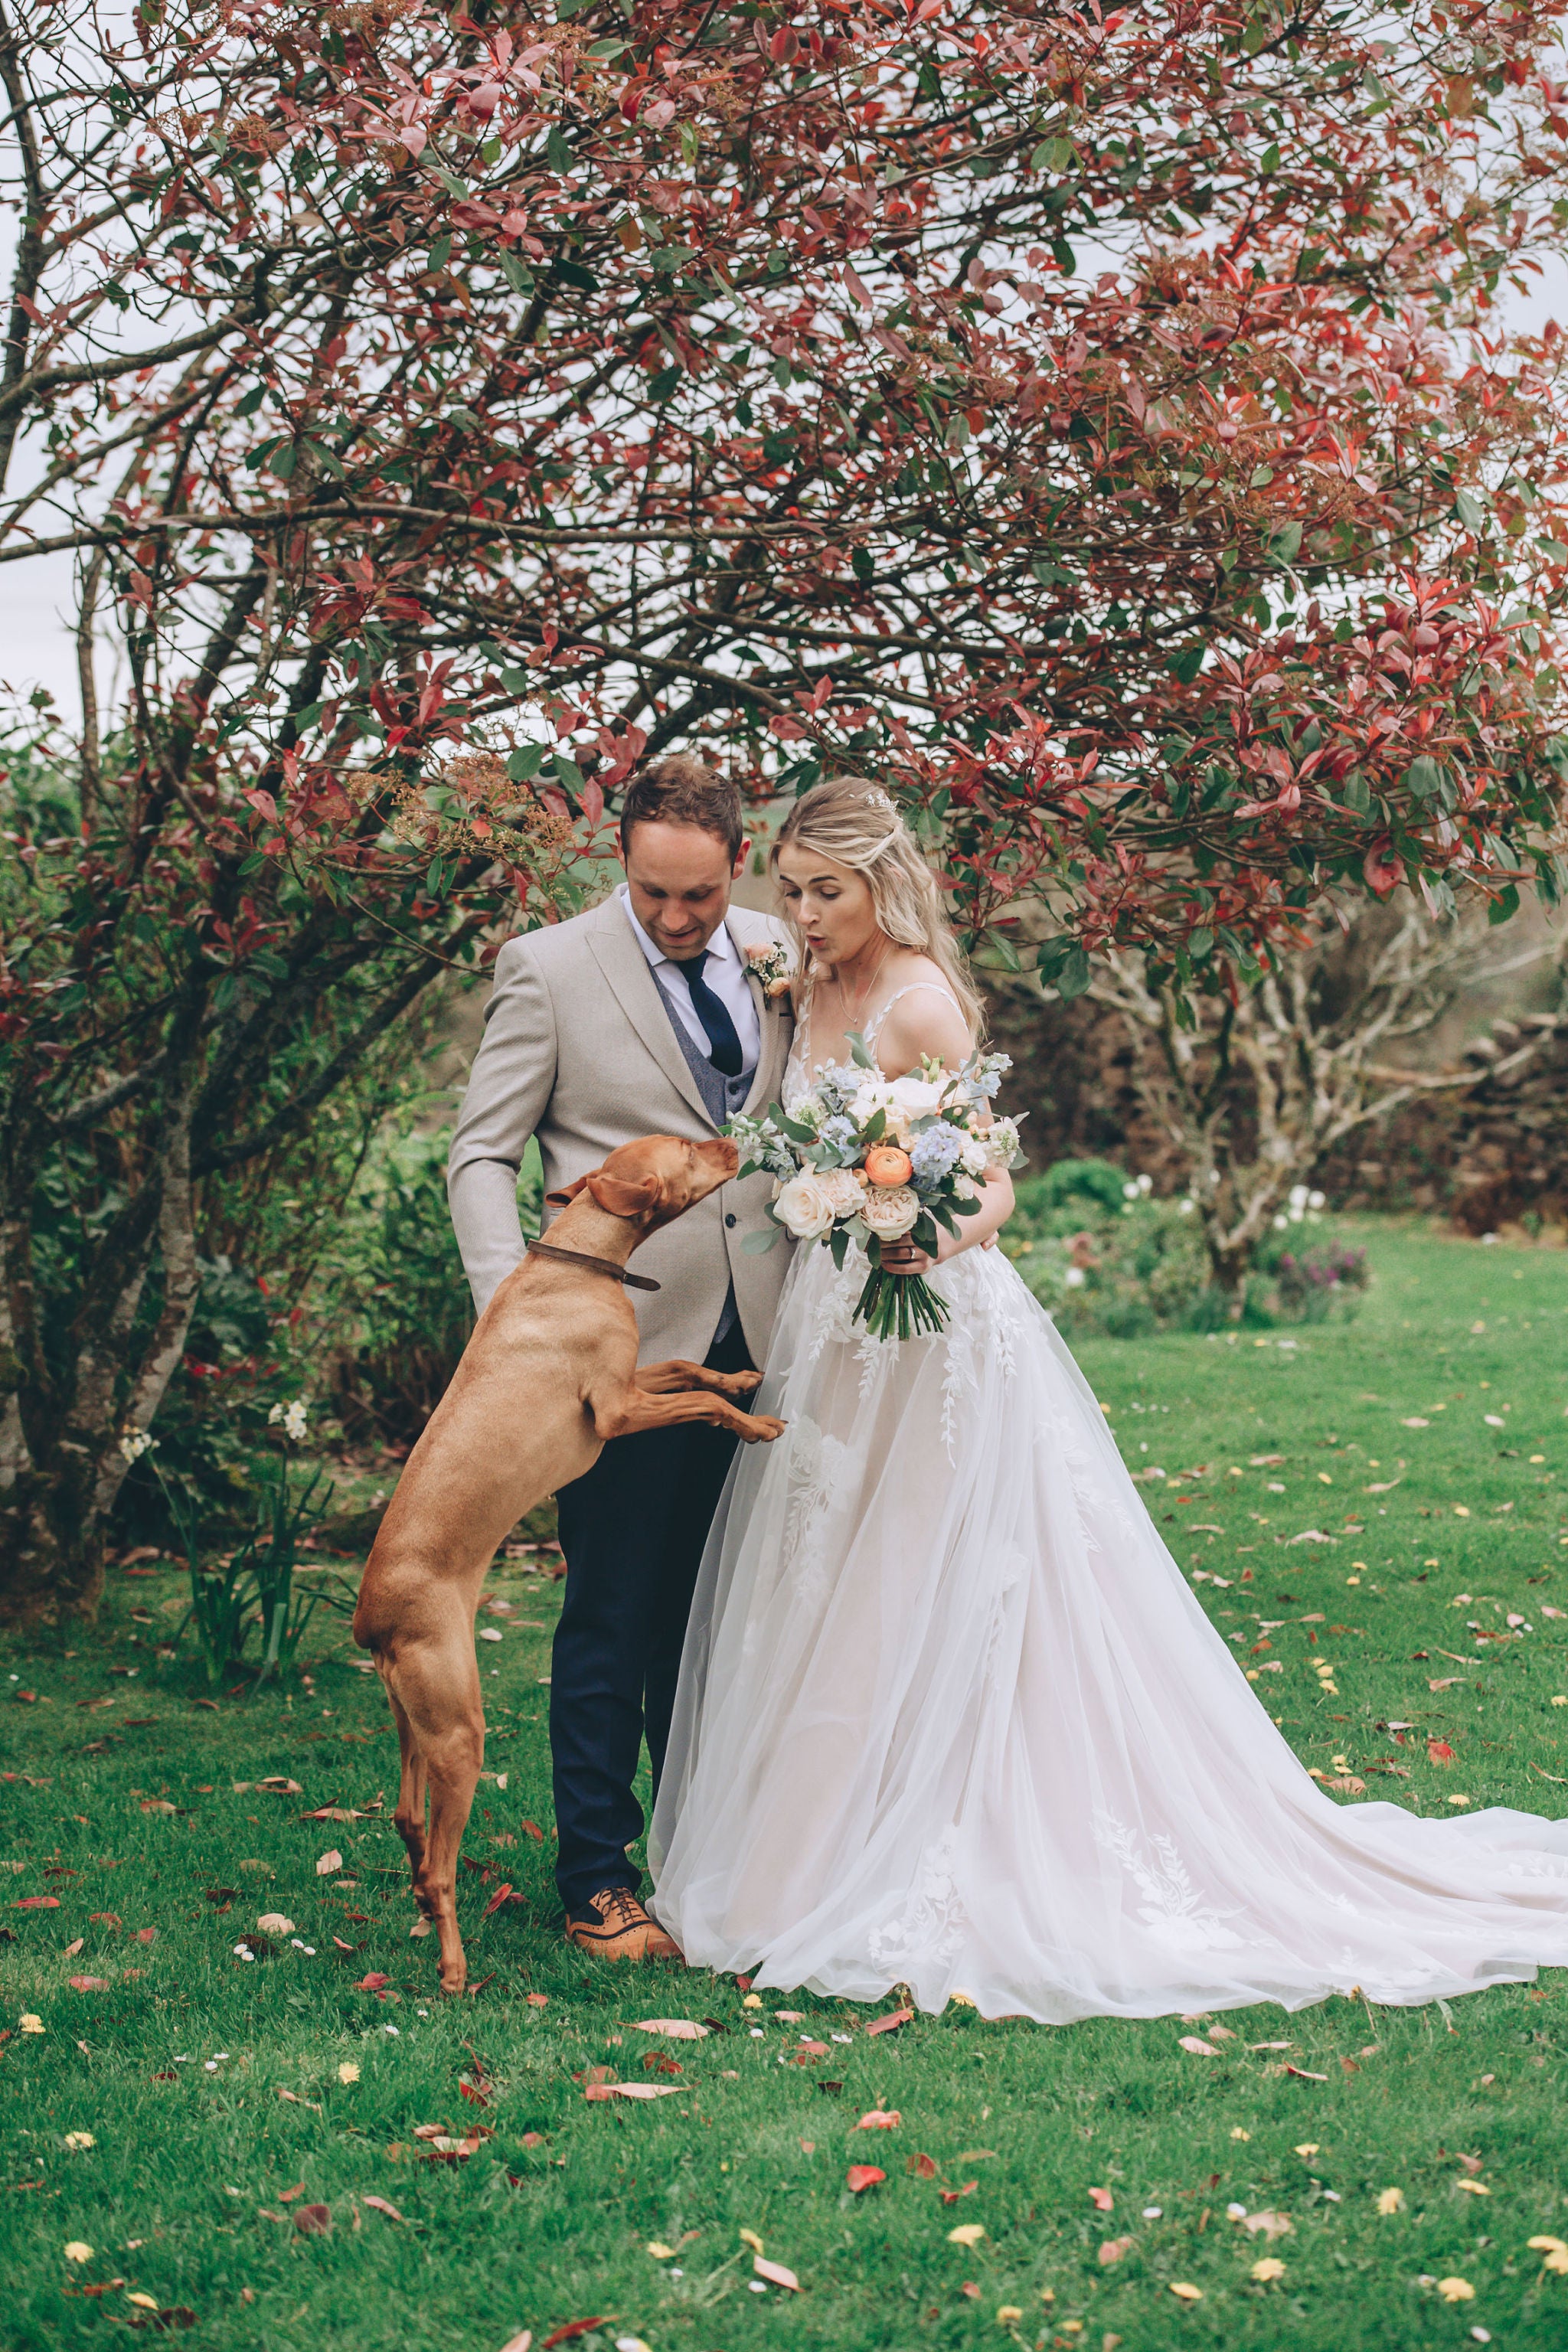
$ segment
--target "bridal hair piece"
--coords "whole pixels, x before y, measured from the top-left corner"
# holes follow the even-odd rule
[[[787,814],[770,854],[770,865],[776,874],[778,852],[787,843],[810,850],[861,875],[870,889],[878,925],[893,943],[923,953],[939,966],[960,1004],[977,1043],[984,1032],[984,1008],[945,913],[937,880],[890,795],[881,787],[852,778],[822,782],[800,798]]]

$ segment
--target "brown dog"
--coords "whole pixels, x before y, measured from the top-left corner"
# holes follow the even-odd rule
[[[761,1378],[754,1372],[723,1375],[681,1360],[637,1369],[637,1325],[624,1286],[615,1276],[639,1242],[736,1175],[738,1150],[727,1139],[694,1142],[659,1135],[621,1148],[551,1202],[569,1204],[548,1230],[548,1250],[572,1252],[572,1260],[533,1253],[502,1283],[479,1322],[450,1384],[408,1460],[367,1561],[353,1623],[354,1640],[371,1651],[390,1700],[403,1753],[396,1824],[410,1856],[416,1900],[439,1930],[442,1990],[461,1993],[468,1974],[454,1905],[457,1861],[483,1758],[484,1722],[473,1628],[482,1581],[499,1543],[529,1508],[590,1468],[608,1438],[690,1421],[710,1421],[748,1441],[776,1438],[784,1424],[738,1408]]]

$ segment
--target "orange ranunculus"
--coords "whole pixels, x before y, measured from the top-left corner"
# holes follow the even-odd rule
[[[865,1163],[865,1172],[869,1182],[879,1187],[899,1187],[908,1183],[912,1172],[912,1164],[908,1152],[895,1147],[879,1146],[868,1151]]]

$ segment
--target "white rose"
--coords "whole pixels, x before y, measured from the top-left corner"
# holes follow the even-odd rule
[[[814,1171],[803,1171],[783,1186],[773,1202],[776,1217],[797,1240],[814,1240],[830,1230],[835,1221],[835,1211],[822,1179]]]
[[[908,1185],[893,1188],[875,1188],[864,1196],[860,1213],[868,1231],[879,1240],[886,1242],[900,1238],[911,1230],[921,1213],[921,1203],[915,1192]]]
[[[835,1220],[843,1220],[859,1213],[865,1195],[864,1188],[856,1172],[847,1168],[819,1172],[816,1180],[830,1206]]]
[[[906,1120],[911,1121],[936,1114],[950,1084],[945,1078],[935,1083],[909,1074],[893,1082],[888,1089],[889,1105]]]
[[[863,1125],[870,1119],[878,1109],[887,1109],[892,1091],[888,1084],[878,1076],[868,1075],[861,1080],[849,1108],[849,1114],[858,1125]]]
[[[969,1175],[977,1176],[984,1174],[992,1163],[993,1156],[992,1147],[986,1139],[979,1137],[972,1137],[963,1143],[959,1155],[959,1164]]]

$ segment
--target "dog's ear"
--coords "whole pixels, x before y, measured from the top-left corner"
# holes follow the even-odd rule
[[[560,1207],[570,1204],[590,1181],[589,1176],[584,1175],[575,1180],[568,1186],[550,1192],[544,1196],[546,1205]]]
[[[584,1179],[592,1199],[608,1213],[624,1218],[634,1218],[648,1213],[658,1204],[664,1192],[659,1178],[651,1175],[633,1183],[596,1171]]]

